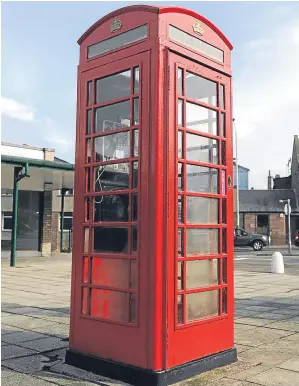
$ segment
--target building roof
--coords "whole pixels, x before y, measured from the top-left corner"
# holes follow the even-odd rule
[[[265,213],[283,213],[284,204],[279,202],[279,200],[285,200],[290,199],[293,212],[298,210],[298,204],[295,192],[293,189],[277,189],[273,190],[240,190],[239,193],[240,208],[240,212]]]
[[[238,168],[249,171],[251,170],[247,168],[239,164],[238,163]],[[236,161],[233,161],[233,165],[236,166]]]

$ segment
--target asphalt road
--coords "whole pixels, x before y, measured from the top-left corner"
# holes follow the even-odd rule
[[[285,273],[291,275],[299,275],[299,248],[293,247],[292,252],[293,256],[288,256],[288,248],[272,248],[266,248],[260,252],[256,252],[249,248],[235,249],[235,269],[243,271],[252,272],[263,272],[268,273],[271,269],[271,257],[274,252],[278,251],[282,253],[284,257]]]

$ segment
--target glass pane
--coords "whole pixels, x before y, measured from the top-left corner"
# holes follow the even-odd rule
[[[138,155],[138,144],[139,146],[138,142],[139,134],[138,129],[134,130],[133,130],[132,134],[133,136],[132,147],[133,147],[132,151],[132,155],[133,157],[137,157]]]
[[[181,96],[183,95],[183,69],[179,68],[178,70],[177,79],[178,88],[177,92],[178,90],[178,95]]]
[[[213,82],[198,75],[193,74],[187,71],[186,78],[186,97],[206,103],[210,105],[217,106],[217,83]]]
[[[119,164],[114,164],[96,167],[95,170],[95,191],[97,192],[113,190],[125,190],[129,188],[129,169],[130,163],[117,163]]]
[[[183,262],[178,262],[178,290],[183,290],[183,282],[184,278],[183,267]]]
[[[88,275],[89,261],[88,257],[83,257],[83,280],[82,278],[83,283],[87,283],[88,281]]]
[[[129,127],[130,125],[131,114],[130,113],[130,101],[121,102],[106,106],[97,108],[95,111],[95,132],[98,133],[104,132],[106,131]]]
[[[183,253],[184,237],[184,230],[181,228],[179,228],[178,231],[178,256],[183,256],[184,252]]]
[[[187,102],[186,105],[186,127],[195,130],[213,135],[217,135],[217,113],[210,109],[194,104]]]
[[[130,288],[136,288],[136,276],[137,268],[137,264],[136,260],[131,260],[130,263]]]
[[[90,199],[89,197],[85,199],[85,220],[86,222],[89,221],[90,215]]]
[[[223,314],[227,314],[227,288],[223,288],[222,291],[222,312]]]
[[[84,229],[84,246],[83,251],[84,253],[88,253],[89,249],[89,229],[90,228],[86,227]]]
[[[85,192],[90,192],[90,168],[86,168],[85,171]]]
[[[219,265],[219,259],[207,259],[209,260],[186,261],[187,271],[187,276],[186,281],[187,281],[186,285],[187,289],[191,289],[209,286],[218,285],[219,281],[218,275]]]
[[[219,107],[223,109],[225,109],[225,93],[224,86],[222,85],[220,85],[220,89],[219,102]]]
[[[116,99],[122,98],[130,95],[131,75],[131,71],[127,70],[117,74],[112,75],[96,80],[96,102],[97,104]]]
[[[220,114],[219,127],[219,136],[225,137],[226,136],[225,119],[225,113],[220,113],[219,116]]]
[[[221,175],[221,189],[222,195],[226,195],[226,174],[225,170],[222,170]]]
[[[169,29],[170,38],[178,42],[179,43],[191,48],[192,49],[202,53],[207,56],[220,62],[224,62],[224,52],[221,50],[195,37],[171,25],[170,24]]]
[[[99,253],[128,253],[128,228],[122,227],[94,227],[94,244],[93,251]]]
[[[138,27],[120,34],[92,45],[88,46],[87,51],[87,56],[89,59],[102,54],[111,50],[116,49],[121,47],[141,40],[146,38],[148,33],[148,28],[147,24],[142,26]]]
[[[138,188],[138,161],[136,161],[132,163],[132,189]]]
[[[129,261],[126,259],[92,258],[92,276],[91,281],[92,285],[96,285],[108,287],[121,288],[127,289],[129,286]]]
[[[223,258],[222,261],[222,281],[225,285],[227,282],[227,258]]]
[[[139,123],[139,100],[138,98],[134,98],[133,101],[133,125],[138,125]]]
[[[226,142],[222,141],[221,142],[221,161],[222,165],[226,165]]]
[[[91,316],[109,320],[126,322],[127,320],[126,311],[127,307],[126,294],[125,292],[121,292],[108,290],[96,289],[91,289]]]
[[[177,323],[179,324],[183,324],[183,316],[184,312],[183,299],[183,295],[179,295],[177,298],[178,304],[178,310],[177,308],[178,314],[178,319]]]
[[[138,244],[137,235],[137,227],[132,227],[132,235],[131,246],[132,252],[138,251],[137,250],[137,242]]]
[[[227,206],[226,199],[223,199],[222,202],[222,223],[225,224],[227,223]]]
[[[138,196],[136,193],[132,195],[132,221],[137,221],[138,219]]]
[[[177,116],[178,124],[179,126],[183,126],[183,101],[179,99],[178,102],[178,118]]]
[[[133,93],[135,94],[139,93],[140,87],[139,88],[140,82],[140,72],[139,67],[135,67],[134,69],[133,88]]]
[[[191,256],[194,255],[200,255],[219,254],[219,229],[200,229],[194,228],[192,229],[187,229],[187,255]]]
[[[218,186],[218,169],[216,169],[205,167],[193,165],[187,165],[187,191],[193,192],[214,193],[219,193]]]
[[[129,296],[129,322],[133,323],[136,322],[136,297],[135,293],[130,293]]]
[[[91,153],[92,155],[91,148],[91,139],[88,139],[86,142],[86,163],[91,163]]]
[[[184,214],[184,203],[183,196],[179,196],[178,199],[178,221],[179,223],[183,223],[184,221],[183,212]]]
[[[88,288],[84,288],[86,287],[82,288],[82,304],[81,313],[86,315],[89,314],[88,309]]]
[[[195,197],[187,196],[187,222],[193,224],[219,224],[219,199],[200,197]]]
[[[87,104],[89,107],[92,103],[93,105],[92,100],[92,81],[89,81],[87,84]]]
[[[178,165],[178,190],[183,190],[183,165],[184,164],[180,163]]]
[[[208,138],[193,134],[186,133],[186,159],[188,160],[209,163],[218,164],[218,140]]]
[[[187,321],[189,322],[209,317],[218,316],[219,314],[219,290],[215,290],[211,291],[196,293],[188,294],[186,295],[187,309]]]
[[[92,114],[92,110],[87,110],[86,121],[86,135],[90,135],[91,133],[91,126]]]
[[[94,199],[94,222],[128,222],[129,194],[124,194],[122,195],[114,195],[96,196]]]
[[[226,255],[227,251],[227,233],[226,228],[223,228],[222,231],[222,253],[225,253]]]
[[[108,161],[110,160],[126,158],[130,157],[130,134],[127,130],[127,132],[123,132],[99,137],[95,138],[95,150],[96,162]]]
[[[178,158],[183,158],[183,133],[182,131],[178,131]]]

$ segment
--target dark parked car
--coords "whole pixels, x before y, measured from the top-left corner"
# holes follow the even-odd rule
[[[256,251],[260,251],[262,250],[264,246],[270,245],[271,240],[270,236],[266,236],[261,234],[257,234],[249,233],[244,230],[239,228],[235,228],[234,231],[234,245],[238,247],[244,246],[243,247],[249,246],[251,247]]]
[[[299,230],[296,230],[294,238],[294,244],[295,246],[299,247]]]

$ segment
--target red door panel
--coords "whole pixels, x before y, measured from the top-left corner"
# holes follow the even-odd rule
[[[167,170],[169,183],[168,204],[170,208],[168,222],[168,236],[167,273],[168,277],[167,292],[168,345],[167,364],[168,368],[233,347],[233,240],[232,236],[233,222],[233,195],[232,188],[228,182],[232,173],[232,167],[230,78],[172,53],[168,57],[170,74],[168,156]]]
[[[80,299],[74,304],[73,335],[69,346],[72,350],[145,368],[148,360],[146,347],[147,321],[147,278],[147,254],[143,228],[146,224],[146,218],[148,154],[145,141],[140,140],[148,135],[149,71],[149,53],[142,53],[110,64],[95,68],[81,74],[79,89],[79,111],[83,113],[79,117],[79,138],[76,151],[83,156],[78,158],[79,176],[76,186],[76,207],[85,209],[75,212],[75,234],[81,236],[75,241],[76,248],[73,252],[73,260],[75,276],[74,299]],[[146,209],[140,211],[141,206]]]

